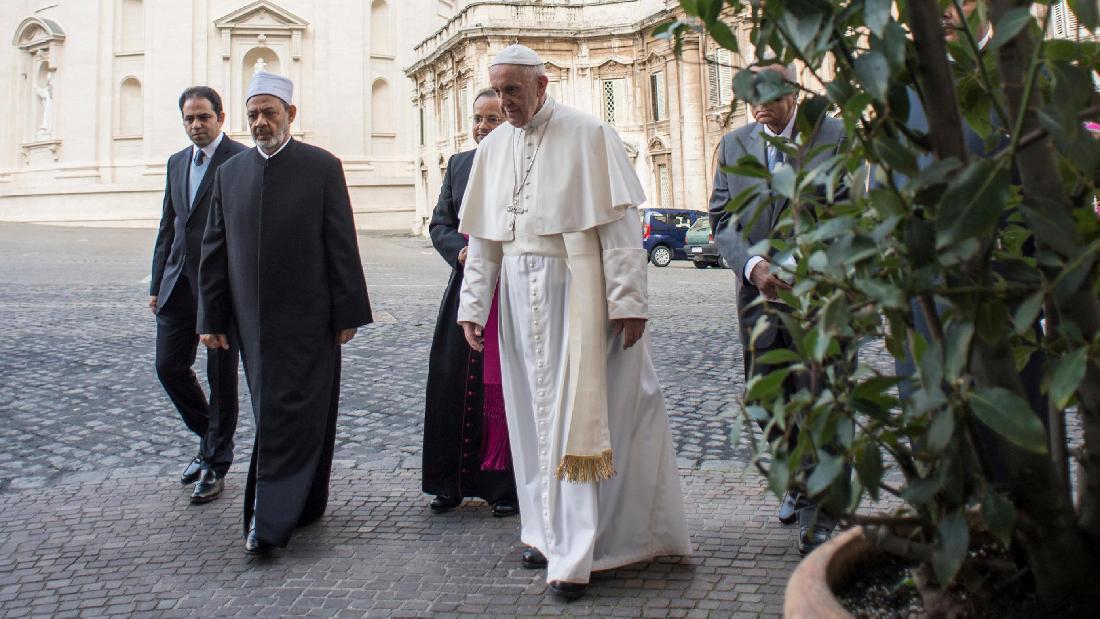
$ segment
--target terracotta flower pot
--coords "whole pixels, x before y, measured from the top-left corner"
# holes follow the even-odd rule
[[[857,526],[845,530],[805,557],[789,579],[785,592],[784,607],[784,616],[789,619],[852,619],[852,615],[838,602],[833,591],[844,583],[856,565],[879,553],[871,542],[862,536],[862,527]]]

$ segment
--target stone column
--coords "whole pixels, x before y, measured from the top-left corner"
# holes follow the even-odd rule
[[[688,39],[684,41],[682,61],[678,63],[680,71],[680,122],[681,136],[679,152],[674,154],[672,165],[676,167],[675,154],[679,155],[681,207],[699,210],[706,209],[708,199],[705,144],[703,133],[704,117],[705,111],[702,106],[702,102],[705,98],[705,85],[700,76],[706,65],[702,57],[699,39]]]

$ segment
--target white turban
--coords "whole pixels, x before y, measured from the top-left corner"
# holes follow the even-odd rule
[[[517,43],[507,47],[497,54],[489,64],[490,67],[504,64],[530,66],[536,66],[544,64],[543,60],[532,49]]]
[[[248,89],[246,100],[258,95],[270,95],[278,98],[288,105],[292,104],[293,84],[291,80],[285,77],[275,74],[267,72],[257,72],[253,76]]]

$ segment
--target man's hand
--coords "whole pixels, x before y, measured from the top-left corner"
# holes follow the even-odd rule
[[[482,352],[484,347],[483,328],[481,325],[468,321],[460,321],[459,324],[462,327],[464,336],[469,346],[476,352]]]
[[[158,296],[150,296],[149,301],[149,307],[152,313],[156,315],[157,308],[157,304]]]
[[[229,342],[226,334],[200,334],[200,340],[208,349],[217,349],[219,348],[227,350],[229,349]]]
[[[623,349],[629,349],[642,338],[646,324],[647,319],[641,318],[622,318],[610,320],[614,336],[618,336],[622,332],[624,341]]]
[[[336,341],[340,345],[344,345],[349,341],[355,336],[357,332],[357,328],[348,328],[340,331],[337,335]]]
[[[760,260],[753,268],[750,274],[750,283],[754,286],[764,295],[766,299],[774,301],[778,299],[778,289],[790,290],[792,287],[774,274],[770,272],[770,263],[766,260]]]
[[[457,258],[458,263],[464,265],[465,263],[468,251],[468,247],[463,247],[459,252]]]

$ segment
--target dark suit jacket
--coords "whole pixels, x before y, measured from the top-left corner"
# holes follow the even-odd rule
[[[166,303],[181,275],[187,277],[194,299],[198,299],[198,268],[201,256],[201,244],[208,215],[211,196],[211,189],[217,169],[232,156],[249,148],[225,135],[210,161],[196,195],[194,207],[190,209],[188,185],[193,149],[191,145],[171,156],[168,161],[162,213],[153,255],[150,295],[157,296],[158,311]]]
[[[762,165],[767,166],[766,153],[768,143],[764,138],[764,125],[754,122],[723,136],[719,146],[718,163],[709,207],[711,226],[717,248],[736,275],[738,304],[742,338],[745,345],[755,323],[764,313],[763,305],[753,305],[761,293],[744,277],[744,269],[751,256],[749,250],[753,245],[772,236],[774,229],[787,205],[787,201],[767,199],[768,186],[765,179],[724,172],[721,167],[734,164],[747,154],[755,157]],[[811,167],[838,152],[844,140],[843,122],[827,116],[811,140],[805,141],[799,152],[813,154],[808,161],[793,160],[791,165]],[[764,197],[752,203],[738,215],[725,211],[729,199],[750,188],[756,188]],[[757,342],[758,350],[770,346],[776,331],[772,328],[761,335]]]
[[[462,265],[457,262],[458,253],[467,245],[467,240],[458,230],[461,202],[465,192],[476,150],[471,150],[453,155],[449,160],[437,203],[429,227],[429,233],[434,246],[444,259],[456,270],[461,270]]]

